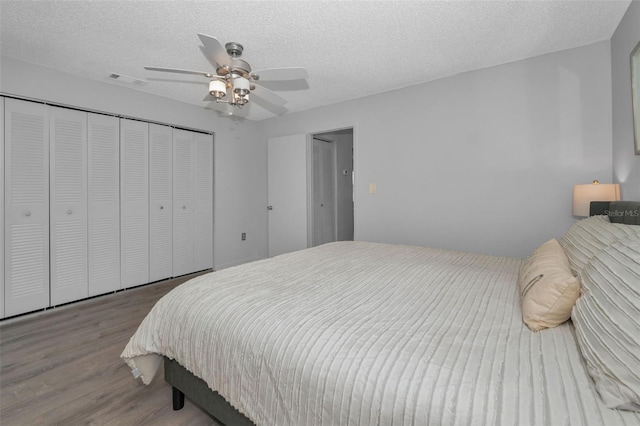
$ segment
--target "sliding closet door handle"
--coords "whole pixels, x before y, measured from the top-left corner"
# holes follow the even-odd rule
[[[73,213],[71,209],[68,209],[67,212],[68,215],[71,215]]]
[[[23,214],[27,217],[30,217],[31,216],[31,212],[29,211],[27,211]]]
[[[164,208],[165,207],[161,205],[160,208],[160,210],[163,210]]]
[[[273,206],[268,206],[267,209],[268,210],[270,211],[273,210]]]

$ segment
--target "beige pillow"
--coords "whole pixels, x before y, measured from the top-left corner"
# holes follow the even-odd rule
[[[569,229],[559,240],[560,245],[564,249],[573,272],[577,276],[591,259],[598,253],[606,247],[623,238],[636,235],[640,232],[640,226],[636,225],[628,225],[617,223],[610,223],[609,216],[591,216],[591,217],[581,220],[573,224]]]
[[[572,318],[576,333],[576,338],[590,374],[594,380],[596,388],[607,407],[640,412],[640,234],[635,237],[622,239],[601,251],[586,265],[580,275],[580,279],[583,285],[581,297],[577,301],[573,309]]]
[[[557,240],[552,239],[540,246],[526,261],[521,268],[518,281],[521,297],[523,321],[533,331],[557,326],[570,318],[572,309],[579,295],[580,285],[578,279],[572,274],[567,257]]]

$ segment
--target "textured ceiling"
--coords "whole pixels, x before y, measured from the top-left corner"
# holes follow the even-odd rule
[[[223,44],[232,40],[245,46],[243,58],[255,69],[282,67],[305,67],[310,74],[306,84],[297,84],[277,92],[289,101],[285,107],[291,112],[392,90],[472,70],[610,39],[631,0],[585,1],[295,1],[58,1],[2,1],[0,5],[0,51],[4,55],[93,79],[107,81],[106,76],[113,72],[147,80],[147,85],[133,88],[201,106],[208,87],[202,77],[145,71],[142,66],[155,66],[209,71],[211,67],[200,51],[197,32],[217,37]],[[252,102],[248,118],[259,120],[275,115]],[[281,84],[265,84],[268,88],[279,89]]]

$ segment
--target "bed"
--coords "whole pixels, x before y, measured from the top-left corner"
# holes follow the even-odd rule
[[[640,425],[640,406],[618,405],[627,409],[609,409],[601,396],[603,388],[594,384],[599,358],[591,352],[585,357],[580,345],[589,342],[590,334],[568,322],[534,333],[523,323],[520,288],[516,285],[524,260],[420,247],[361,242],[341,242],[328,244],[200,276],[172,290],[155,305],[121,353],[135,375],[148,384],[164,361],[165,380],[173,387],[173,408],[181,409],[185,396],[225,425],[383,425],[490,424],[539,425],[573,424]],[[640,203],[592,204],[592,214],[625,225],[622,241],[640,240]],[[632,317],[630,359],[625,359],[621,376],[633,393],[640,367],[635,348],[640,340]],[[624,298],[640,297],[640,258],[625,259],[625,277],[633,294]],[[587,308],[575,313],[580,319],[591,314]],[[587,280],[594,261],[585,260]]]

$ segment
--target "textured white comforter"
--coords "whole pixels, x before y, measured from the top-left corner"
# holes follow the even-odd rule
[[[570,323],[534,334],[522,324],[516,281],[521,260],[417,247],[342,241],[200,276],[180,286],[157,302],[121,355],[133,369],[138,368],[145,383],[150,383],[163,355],[173,359],[202,379],[258,425],[411,425],[488,424],[521,425],[640,424],[640,414],[607,409],[602,405],[583,364]]]

